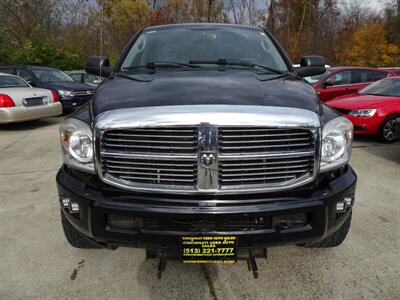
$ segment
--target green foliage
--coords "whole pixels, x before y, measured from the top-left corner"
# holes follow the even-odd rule
[[[28,39],[23,40],[21,44],[19,45],[10,46],[9,40],[5,38],[2,31],[0,31],[0,64],[15,64],[38,65],[43,65],[57,67],[66,70],[82,68],[84,65],[83,54],[79,49],[74,47],[62,48],[57,47],[54,43],[47,41],[36,41]]]

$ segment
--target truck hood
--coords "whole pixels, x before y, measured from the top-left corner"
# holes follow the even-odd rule
[[[98,87],[93,101],[92,101],[94,116],[106,111],[127,108],[155,106],[188,105],[244,105],[277,106],[300,108],[319,113],[319,104],[315,90],[307,83],[291,75],[279,75],[273,74],[261,75],[245,70],[236,71],[198,70],[190,71],[160,71],[154,74],[136,74],[128,78],[117,76],[106,81]]]

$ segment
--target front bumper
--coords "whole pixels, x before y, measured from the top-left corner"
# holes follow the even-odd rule
[[[46,105],[35,106],[27,107],[23,106],[19,106],[7,108],[0,108],[0,124],[3,124],[16,122],[20,122],[39,119],[47,117],[59,116],[62,112],[62,105],[58,102],[54,103],[50,103]]]
[[[319,187],[307,191],[301,190],[295,191],[290,194],[273,194],[243,195],[240,202],[235,201],[231,204],[225,199],[221,201],[215,197],[198,201],[194,199],[179,199],[158,195],[126,193],[122,191],[109,189],[106,185],[99,183],[95,186],[84,182],[76,177],[67,167],[63,166],[57,174],[58,191],[61,198],[66,197],[79,204],[80,210],[78,215],[70,214],[67,209],[62,208],[62,212],[74,227],[89,238],[105,246],[130,246],[151,249],[165,249],[178,250],[181,236],[188,235],[219,235],[224,234],[237,236],[238,242],[238,248],[247,248],[266,247],[285,244],[302,243],[321,239],[337,230],[351,213],[351,207],[341,213],[336,213],[336,203],[347,197],[354,199],[355,187],[357,178],[354,172],[350,167],[346,167],[341,175],[324,183]],[[195,231],[161,228],[156,230],[152,228],[143,228],[135,230],[129,230],[111,227],[108,221],[108,215],[114,215],[156,220],[182,219],[190,220],[192,224],[203,224],[211,220],[218,222],[229,217],[241,217],[245,218],[254,217],[262,217],[270,220],[274,217],[297,214],[306,214],[307,222],[303,227],[285,229],[273,227],[256,230],[221,231],[209,228]]]

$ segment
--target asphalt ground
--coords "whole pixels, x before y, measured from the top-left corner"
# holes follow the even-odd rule
[[[0,299],[240,299],[400,299],[400,143],[390,145],[380,144],[369,138],[357,139],[354,144],[353,154],[351,163],[359,178],[352,224],[348,237],[340,247],[329,249],[309,249],[292,246],[270,248],[269,260],[258,260],[259,279],[254,279],[243,261],[233,265],[184,265],[178,262],[168,262],[166,271],[161,280],[157,280],[156,271],[158,262],[154,260],[146,261],[144,251],[140,249],[122,248],[115,250],[82,250],[72,248],[65,239],[61,228],[55,180],[56,173],[61,164],[58,128],[61,117],[20,124],[0,126]]]

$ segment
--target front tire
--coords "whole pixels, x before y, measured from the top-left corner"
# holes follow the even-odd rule
[[[62,211],[61,212],[61,217],[62,227],[66,238],[70,245],[76,248],[87,249],[95,249],[102,248],[101,246],[95,243],[89,239],[73,227],[67,219]]]
[[[351,223],[352,213],[351,213],[339,229],[324,239],[316,242],[309,242],[304,244],[298,245],[300,246],[310,248],[327,248],[336,247],[342,244],[343,242],[346,238],[350,228]]]
[[[383,121],[379,129],[378,133],[376,137],[377,140],[384,143],[393,143],[397,140],[396,131],[396,122],[397,116],[390,116]]]

